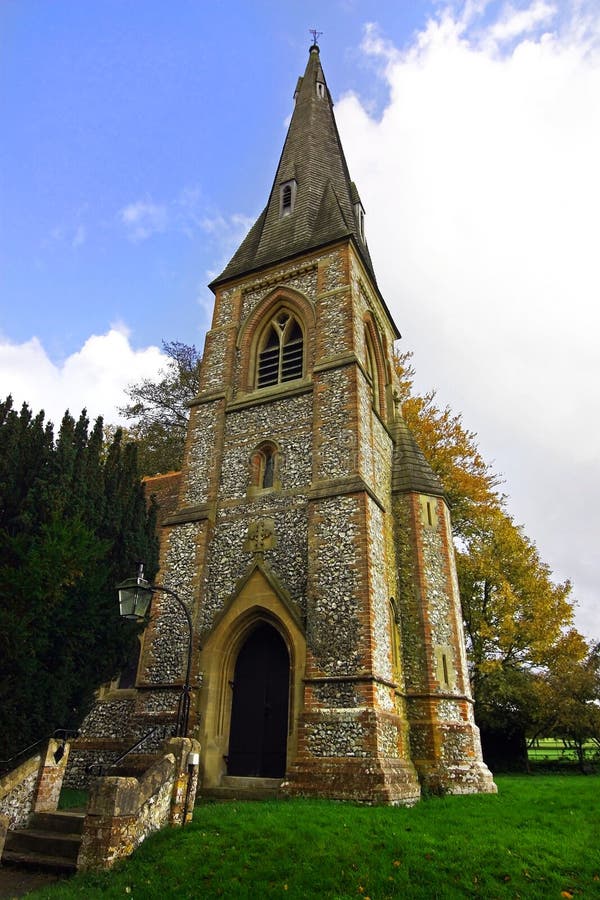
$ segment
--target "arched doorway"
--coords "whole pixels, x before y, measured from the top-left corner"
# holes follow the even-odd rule
[[[227,771],[229,775],[244,776],[281,777],[285,774],[286,764],[290,664],[288,651],[282,638],[275,628],[264,623],[253,630],[239,651],[234,674],[229,749],[227,759]]]

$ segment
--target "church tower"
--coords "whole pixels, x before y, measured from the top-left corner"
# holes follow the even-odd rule
[[[177,508],[162,524],[160,581],[187,603],[193,623],[193,695],[190,728],[202,745],[202,786],[209,791],[240,777],[277,778],[288,795],[308,795],[373,802],[413,803],[422,788],[455,792],[492,791],[496,789],[482,758],[469,687],[449,516],[442,489],[404,423],[396,402],[392,348],[399,334],[379,290],[365,237],[364,210],[356,187],[350,179],[317,46],[311,46],[305,74],[297,81],[295,107],[267,205],[222,274],[210,284],[215,296],[213,323],[206,337],[198,395],[193,401]],[[151,722],[172,716],[184,671],[179,611],[157,593],[138,675],[137,716]]]

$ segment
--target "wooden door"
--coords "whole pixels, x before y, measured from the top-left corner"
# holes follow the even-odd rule
[[[240,776],[281,777],[285,774],[287,744],[289,681],[289,656],[284,641],[276,630],[268,624],[261,624],[250,635],[240,650],[235,667],[228,759],[228,774]]]

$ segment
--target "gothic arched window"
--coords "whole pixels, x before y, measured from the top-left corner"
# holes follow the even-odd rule
[[[377,364],[377,359],[370,332],[368,328],[365,328],[366,369],[372,393],[372,405],[377,411],[379,407],[379,376]]]
[[[280,309],[270,321],[264,331],[259,345],[256,386],[261,388],[302,378],[303,373],[304,341],[302,327],[292,313],[286,309]]]

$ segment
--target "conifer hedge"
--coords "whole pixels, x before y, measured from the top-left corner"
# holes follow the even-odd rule
[[[43,411],[35,415],[26,403],[17,412],[10,397],[0,404],[0,759],[5,759],[57,728],[77,726],[87,711],[96,688],[116,675],[129,657],[138,627],[119,618],[115,584],[136,571],[137,561],[144,560],[150,578],[156,573],[158,551],[155,530],[155,508],[146,504],[137,466],[135,444],[125,442],[119,429],[106,446],[101,417],[91,427],[84,410],[77,421],[66,412],[56,436]]]

